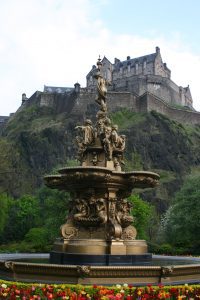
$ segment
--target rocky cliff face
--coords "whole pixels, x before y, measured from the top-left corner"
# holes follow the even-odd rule
[[[9,121],[1,134],[0,141],[0,158],[1,170],[0,174],[1,192],[5,192],[17,197],[25,193],[32,193],[43,184],[43,176],[61,166],[65,166],[76,162],[76,152],[73,143],[76,133],[74,128],[77,124],[81,124],[83,118],[82,114],[71,117],[68,113],[55,113],[54,108],[44,107],[38,107],[34,105],[23,109],[14,115]],[[173,195],[179,188],[185,175],[195,171],[200,172],[200,126],[184,126],[162,115],[155,112],[140,114],[125,109],[111,114],[111,118],[114,124],[118,124],[121,132],[127,136],[126,155],[126,170],[153,170],[161,175],[160,186],[153,190],[149,189],[143,192],[143,198],[154,203],[160,213],[166,210]]]

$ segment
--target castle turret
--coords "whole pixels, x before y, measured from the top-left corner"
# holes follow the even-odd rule
[[[80,84],[78,82],[74,84],[74,88],[76,93],[79,94],[80,92]]]
[[[22,103],[20,104],[24,105],[24,103],[29,99],[27,98],[25,93],[23,93],[22,96]]]

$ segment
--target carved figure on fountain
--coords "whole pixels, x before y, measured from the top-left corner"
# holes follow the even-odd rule
[[[95,101],[100,105],[101,109],[101,111],[106,112],[107,112],[106,95],[107,97],[107,86],[112,84],[110,82],[104,79],[101,73],[102,62],[101,61],[100,56],[97,62],[97,67],[98,67],[95,74],[94,73],[94,78],[97,79],[97,95]]]
[[[81,131],[81,135],[82,143],[87,146],[87,145],[91,145],[94,141],[94,129],[92,125],[92,121],[90,119],[86,119],[84,125],[80,126],[76,126],[75,129],[80,129]]]
[[[131,214],[131,210],[133,206],[131,202],[126,199],[119,199],[117,203],[117,219],[118,221],[121,225],[124,228],[132,224],[134,220],[133,216]]]
[[[80,228],[80,226],[88,228],[89,227],[96,227],[102,224],[106,223],[108,216],[107,218],[106,200],[103,198],[99,198],[95,195],[91,195],[86,198],[79,198],[75,199],[75,204],[74,208],[73,215],[74,224],[77,224]]]

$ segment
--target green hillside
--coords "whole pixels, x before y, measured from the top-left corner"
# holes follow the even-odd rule
[[[0,218],[0,243],[14,242],[21,243],[8,246],[14,251],[45,251],[49,249],[46,245],[51,245],[54,239],[59,233],[59,227],[65,219],[69,197],[60,192],[43,189],[43,176],[55,172],[60,166],[69,166],[77,164],[76,157],[76,151],[73,141],[76,135],[75,126],[82,123],[82,116],[78,115],[72,118],[68,113],[56,114],[52,108],[44,107],[30,106],[16,113],[1,131],[0,142],[0,200],[2,208]],[[139,198],[132,199],[137,207],[135,212],[141,217],[136,220],[141,238],[146,238],[152,243],[158,242],[158,235],[162,243],[170,242],[170,246],[163,246],[162,251],[153,245],[153,251],[170,252],[173,244],[179,247],[173,240],[165,237],[166,232],[157,233],[162,229],[161,220],[169,215],[174,196],[182,187],[188,176],[197,178],[195,182],[199,180],[200,176],[200,126],[183,125],[155,112],[140,114],[125,109],[109,114],[113,124],[119,124],[120,133],[127,136],[125,159],[125,170],[147,170],[159,173],[161,178],[159,186],[153,189],[137,190],[133,192],[139,195],[146,202],[142,203]],[[190,247],[195,253],[199,253],[199,245],[194,244],[191,237]],[[176,221],[170,220],[166,226],[166,230]],[[3,245],[0,251],[4,251],[8,247]],[[29,246],[33,239],[36,244]],[[55,223],[55,210],[58,217]],[[193,196],[198,198],[199,191]],[[191,211],[196,209],[193,205]],[[197,221],[193,227],[198,226]],[[184,251],[188,247],[183,247]]]
[[[77,123],[81,123],[79,119],[72,119],[68,114],[55,114],[51,108],[43,107],[31,106],[15,114],[10,120],[4,130],[0,139],[0,158],[1,170],[0,174],[1,192],[5,192],[11,196],[18,197],[26,193],[31,194],[42,185],[44,175],[53,171],[58,167],[69,164],[72,160],[76,160],[76,152],[73,143],[76,133],[74,129]],[[161,181],[159,187],[154,190],[145,192],[145,197],[149,200],[153,195],[153,201],[160,202],[160,209],[165,209],[171,197],[179,188],[185,175],[197,171],[200,164],[200,126],[185,126],[169,119],[165,116],[154,112],[144,114],[134,113],[125,109],[110,115],[113,123],[118,124],[121,132],[127,136],[127,140],[125,157],[126,159],[126,170],[151,170],[159,173],[161,177]]]

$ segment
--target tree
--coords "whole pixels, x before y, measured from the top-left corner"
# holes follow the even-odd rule
[[[129,197],[129,201],[131,201],[133,205],[132,214],[134,218],[134,224],[132,224],[136,227],[137,231],[137,238],[144,239],[148,238],[147,237],[147,231],[150,224],[149,224],[151,217],[153,213],[153,209],[151,205],[146,202],[145,202],[137,195],[133,195]]]
[[[42,187],[38,192],[36,196],[39,200],[40,206],[40,214],[43,221],[42,227],[43,226],[47,229],[50,242],[53,242],[56,236],[57,237],[60,233],[60,226],[64,223],[65,223],[66,216],[68,212],[69,194],[63,191],[56,190],[45,187]]]
[[[200,230],[200,219],[199,215],[200,209],[200,175],[193,177],[187,178],[180,191],[176,194],[173,202],[171,207],[167,211],[163,220],[163,229],[166,241],[171,243],[176,246],[181,246],[186,248],[191,249],[191,251],[200,253],[200,244],[199,240]]]
[[[11,197],[7,196],[7,194],[3,193],[4,194],[0,194],[0,234],[2,234],[4,230],[8,217],[9,207],[11,204],[13,200]]]
[[[13,241],[18,241],[22,240],[27,232],[33,227],[39,227],[41,223],[41,221],[39,215],[39,202],[37,198],[29,195],[26,195],[22,197],[13,201],[12,202],[9,208],[9,211],[7,221],[4,230],[3,240],[4,242]]]

